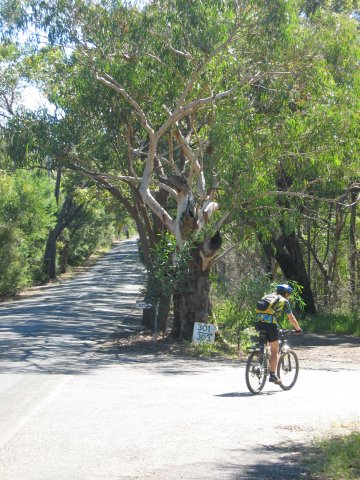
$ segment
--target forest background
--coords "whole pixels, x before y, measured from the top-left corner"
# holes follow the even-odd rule
[[[139,235],[139,253],[148,273],[143,297],[155,307],[144,312],[144,326],[189,339],[194,321],[215,321],[231,343],[246,340],[256,301],[277,282],[290,282],[295,287],[298,313],[308,329],[360,334],[360,259],[358,235],[360,186],[359,165],[359,16],[356,1],[275,0],[271,1],[157,0],[146,2],[62,0],[44,2],[37,0],[15,1],[1,0],[0,89],[0,295],[9,295],[54,278],[69,268],[83,263],[97,250],[111,244],[126,224]],[[36,85],[50,106],[29,111],[20,98],[27,84]]]

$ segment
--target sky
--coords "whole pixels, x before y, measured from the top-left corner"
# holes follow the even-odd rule
[[[21,95],[20,101],[18,103],[19,106],[23,106],[27,109],[35,111],[40,108],[45,107],[50,113],[54,113],[55,109],[54,105],[50,104],[47,100],[35,86],[28,83],[23,89]],[[24,32],[17,32],[17,38],[19,42],[25,44],[29,37],[34,35],[35,31],[33,27],[29,27],[28,31]],[[147,0],[133,0],[133,3],[138,5],[140,8],[150,2]],[[44,42],[39,44],[40,47],[46,45],[46,36],[44,33]]]
[[[50,104],[47,100],[35,86],[31,85],[27,85],[23,90],[21,96],[20,104],[24,106],[27,109],[33,110],[33,111],[43,107],[47,108],[51,113],[54,109],[54,106]]]

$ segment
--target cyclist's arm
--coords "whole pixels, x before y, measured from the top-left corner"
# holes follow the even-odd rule
[[[288,313],[287,316],[291,324],[294,326],[295,330],[301,330],[301,328],[298,323],[293,313]]]

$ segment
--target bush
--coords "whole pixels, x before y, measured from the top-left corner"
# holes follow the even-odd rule
[[[114,219],[106,210],[100,202],[93,202],[85,207],[76,221],[76,228],[65,230],[61,236],[61,244],[59,241],[59,251],[66,256],[67,263],[71,266],[77,266],[86,263],[87,259],[99,249],[110,247],[113,238],[115,234]]]
[[[1,274],[0,279],[0,294],[5,295],[12,295],[30,284],[30,276],[28,271],[28,267],[21,253],[21,243],[20,236],[21,232],[12,226],[8,226],[0,225],[0,270]]]
[[[280,279],[276,282],[271,282],[269,276],[263,269],[259,255],[252,251],[250,251],[234,257],[224,265],[220,266],[217,277],[214,277],[215,287],[215,300],[213,310],[213,317],[218,326],[221,333],[226,340],[237,345],[238,349],[242,348],[244,351],[251,343],[251,337],[256,333],[254,326],[256,319],[256,315],[255,310],[257,301],[265,294],[275,290],[277,284],[286,282]],[[301,293],[302,287],[295,282],[287,282],[292,284],[293,289],[292,304],[300,310],[304,307],[304,303],[301,298]],[[286,322],[282,321],[285,327]]]
[[[20,171],[10,175],[4,172],[0,172],[0,284],[0,295],[11,295],[41,279],[42,265],[43,256],[48,232],[54,222],[55,200],[52,191],[52,181],[46,175]]]
[[[270,288],[269,278],[264,274],[258,271],[253,271],[244,276],[236,282],[227,280],[222,278],[218,286],[216,293],[217,300],[213,307],[213,317],[218,326],[221,333],[226,340],[237,345],[238,349],[245,349],[250,343],[250,338],[255,332],[254,328],[255,318],[255,304]]]
[[[360,432],[353,432],[347,435],[332,437],[316,441],[312,453],[305,459],[310,465],[312,473],[315,474],[315,478],[339,480],[355,480],[360,478],[360,459],[359,455],[360,443]]]
[[[328,334],[337,334],[360,335],[360,323],[359,312],[354,313],[342,314],[319,314],[310,318],[306,318],[301,322],[304,330],[308,332]]]

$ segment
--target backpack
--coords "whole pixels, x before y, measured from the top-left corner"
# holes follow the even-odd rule
[[[260,300],[257,302],[256,307],[256,313],[260,313],[265,314],[274,315],[275,311],[274,308],[278,303],[281,299],[281,296],[274,293],[265,296]]]

